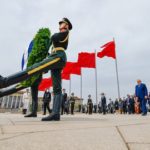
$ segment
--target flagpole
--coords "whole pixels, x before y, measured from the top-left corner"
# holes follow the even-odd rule
[[[115,62],[116,72],[117,84],[118,96],[119,100],[120,98],[120,90],[119,81],[118,68],[117,58],[116,56]],[[113,38],[114,43],[115,41],[115,39]]]
[[[80,83],[80,97],[82,101],[82,70],[81,68],[81,72]]]
[[[96,62],[97,58],[96,60],[97,56],[97,53],[95,49],[95,83],[96,95],[96,105],[98,105],[97,90],[97,60]]]
[[[116,71],[117,83],[118,94],[118,98],[120,98],[120,89],[119,82],[118,71],[117,58],[115,60]]]
[[[70,76],[69,85],[69,97],[71,94],[71,78]]]

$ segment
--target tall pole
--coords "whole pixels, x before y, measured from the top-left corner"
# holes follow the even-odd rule
[[[118,95],[119,100],[120,98],[120,91],[119,80],[118,69],[117,56],[115,60],[116,71],[117,85]],[[113,38],[114,43],[115,43],[115,39]],[[116,49],[114,50],[116,51]],[[116,53],[117,52],[115,52],[115,53]]]
[[[115,60],[116,71],[117,83],[118,94],[118,98],[120,98],[120,91],[119,80],[118,71],[117,58]]]
[[[71,78],[70,76],[69,85],[69,97],[71,94]]]
[[[95,49],[95,84],[96,96],[96,105],[98,105],[97,90],[97,60],[96,62],[97,58],[97,53]]]
[[[82,70],[81,68],[81,72],[80,81],[80,98],[82,101]]]

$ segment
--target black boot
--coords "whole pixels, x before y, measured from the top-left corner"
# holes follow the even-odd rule
[[[35,113],[31,113],[24,116],[25,117],[37,117],[37,114]]]
[[[41,121],[60,121],[60,114],[52,114],[47,117],[43,118],[42,119]]]

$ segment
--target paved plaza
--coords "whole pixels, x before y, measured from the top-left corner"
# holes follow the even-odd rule
[[[129,150],[150,150],[150,114],[143,117],[139,115],[122,115],[118,114],[110,115],[105,115],[105,116],[97,114],[92,115],[80,114],[75,114],[74,116],[68,115],[62,116],[61,121],[49,122],[42,122],[40,121],[43,116],[40,113],[37,118],[25,118],[20,114],[0,113],[0,150]]]

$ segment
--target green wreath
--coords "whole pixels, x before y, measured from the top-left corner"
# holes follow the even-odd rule
[[[32,50],[30,54],[28,59],[27,68],[33,65],[33,64],[41,62],[44,58],[45,59],[48,54],[49,47],[51,46],[51,42],[50,41],[51,37],[51,33],[49,29],[47,28],[43,28],[39,29],[39,30],[35,36],[33,40],[33,45]],[[37,74],[30,78],[25,81],[21,82],[21,85],[25,87],[29,87],[39,78],[40,74]]]

